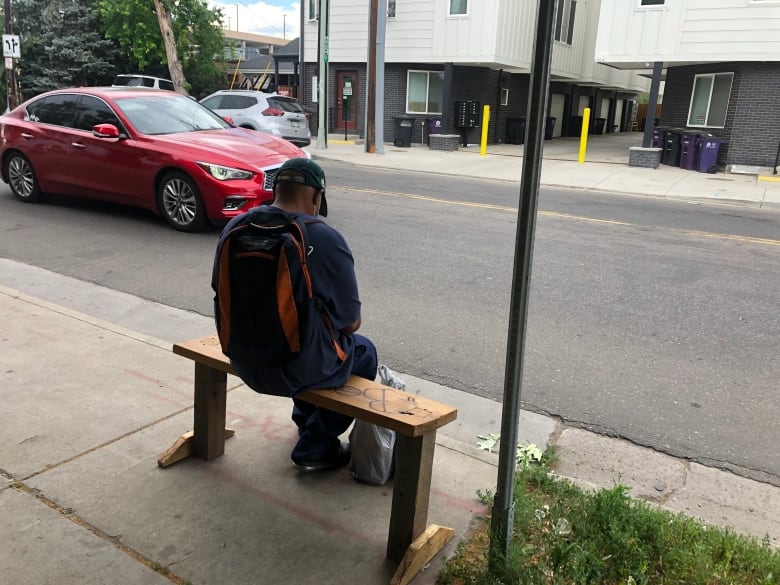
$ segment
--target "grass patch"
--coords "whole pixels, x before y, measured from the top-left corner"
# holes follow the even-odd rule
[[[770,549],[768,538],[761,541],[717,527],[706,526],[687,516],[657,509],[643,501],[630,498],[625,485],[595,492],[586,491],[570,482],[552,475],[543,460],[543,465],[528,465],[518,469],[514,491],[515,513],[511,557],[502,566],[500,575],[491,575],[488,570],[490,519],[484,517],[466,541],[462,542],[439,576],[437,585],[780,585],[780,551]],[[488,505],[492,503],[492,494],[479,494]]]

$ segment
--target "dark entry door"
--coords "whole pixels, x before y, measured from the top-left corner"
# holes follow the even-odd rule
[[[337,74],[337,99],[336,126],[335,130],[341,130],[346,128],[349,131],[357,131],[358,99],[358,75],[357,71],[339,71]]]

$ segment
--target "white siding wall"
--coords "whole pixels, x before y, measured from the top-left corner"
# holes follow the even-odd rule
[[[496,31],[498,27],[500,0],[470,0],[468,8],[470,14],[463,16],[448,16],[449,0],[435,0],[433,47],[432,57],[438,62],[453,61],[463,63],[492,63],[496,54]]]
[[[396,0],[396,17],[387,19],[385,59],[387,63],[437,63],[476,64],[528,73],[532,59],[538,3],[530,0],[469,0],[469,15],[449,17],[448,12],[449,0]],[[612,68],[593,63],[593,55],[595,50],[600,0],[578,0],[572,46],[554,41],[551,71],[554,78],[629,88],[622,83],[631,83],[641,89],[645,84],[626,72],[615,77]],[[366,62],[368,47],[368,0],[330,0],[329,60],[334,63]],[[305,60],[312,63],[317,61],[318,25],[317,21],[307,21],[304,26]],[[617,0],[632,5],[639,0]],[[611,0],[603,0],[607,6]]]
[[[537,6],[536,2],[519,2],[515,0],[500,0],[499,7],[499,16],[496,27],[496,56],[498,61],[507,66],[529,71],[532,62]]]
[[[662,61],[667,62],[733,61],[777,59],[780,54],[780,1],[752,2],[748,0],[669,0],[662,6],[640,7],[638,0],[602,0],[601,18],[596,45],[596,58],[608,62]]]
[[[432,59],[435,15],[435,0],[396,0],[396,17],[387,19],[386,36],[386,60],[392,62],[428,62]]]
[[[578,0],[576,5],[574,31],[571,45],[556,41],[553,42],[553,52],[551,66],[551,74],[555,76],[573,79],[588,79],[593,63],[593,54],[598,23],[598,0]],[[595,16],[593,13],[595,6]]]

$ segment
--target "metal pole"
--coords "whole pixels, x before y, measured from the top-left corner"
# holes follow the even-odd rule
[[[524,150],[517,229],[508,334],[497,487],[492,510],[490,560],[491,568],[495,569],[509,557],[514,515],[513,499],[524,347],[536,217],[548,94],[552,43],[552,29],[555,0],[539,0],[534,55],[530,81],[527,135]]]
[[[645,122],[643,138],[643,147],[648,149],[651,145],[653,136],[653,128],[655,124],[655,116],[658,99],[663,62],[654,62],[653,72]]]
[[[377,23],[376,48],[376,89],[375,112],[375,153],[380,154],[384,154],[384,87],[385,65],[385,46],[388,0],[379,0]]]
[[[328,17],[328,0],[319,0],[320,4],[319,21],[319,59],[318,88],[318,127],[316,148],[321,149],[327,149],[327,80],[328,54],[329,50],[327,21]]]
[[[365,151],[369,153],[375,153],[375,134],[376,112],[376,76],[377,68],[376,59],[377,23],[377,15],[379,8],[379,0],[369,0],[369,7],[368,38],[367,57],[367,81],[366,104]]]

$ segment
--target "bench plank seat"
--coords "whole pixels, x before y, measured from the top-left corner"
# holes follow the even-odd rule
[[[436,554],[452,536],[452,530],[445,527],[427,527],[427,521],[436,430],[457,418],[457,410],[447,405],[352,375],[342,388],[310,390],[297,394],[296,398],[397,432],[397,442],[392,504],[387,547],[387,558],[401,564],[393,583],[406,584],[426,562]],[[163,468],[190,456],[211,460],[223,454],[225,439],[233,435],[235,431],[225,428],[227,384],[227,374],[234,374],[229,359],[222,352],[217,335],[210,336],[174,344],[172,352],[195,361],[194,430],[182,435],[157,461]]]

